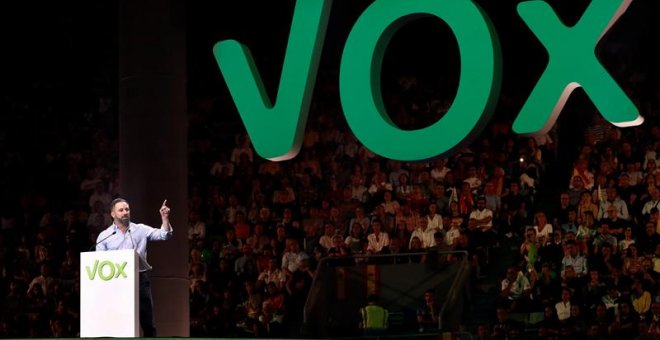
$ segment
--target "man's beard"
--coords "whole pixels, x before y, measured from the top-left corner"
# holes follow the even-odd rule
[[[123,225],[128,226],[130,222],[130,216],[125,216],[120,219]]]

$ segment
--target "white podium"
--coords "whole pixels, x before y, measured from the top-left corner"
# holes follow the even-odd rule
[[[139,316],[139,286],[138,255],[133,249],[91,252],[81,252],[80,263],[80,337],[138,337],[140,333]]]

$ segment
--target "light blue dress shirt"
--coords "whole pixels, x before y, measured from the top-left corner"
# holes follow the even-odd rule
[[[147,245],[148,241],[158,241],[167,240],[172,237],[173,231],[171,227],[169,233],[160,228],[155,228],[142,224],[138,224],[130,222],[128,230],[124,233],[114,224],[109,227],[100,233],[97,238],[98,243],[96,247],[97,251],[132,249],[136,250],[139,256],[140,266],[139,271],[142,272],[153,269],[146,260],[147,256]]]

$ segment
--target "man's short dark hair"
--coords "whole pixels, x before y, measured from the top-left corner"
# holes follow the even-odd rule
[[[117,198],[112,201],[111,202],[110,207],[110,211],[112,211],[116,205],[117,204],[122,202],[127,203],[128,203],[125,199],[121,198]]]

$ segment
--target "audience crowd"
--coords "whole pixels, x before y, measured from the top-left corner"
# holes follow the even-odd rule
[[[494,122],[472,145],[448,157],[426,162],[405,163],[381,158],[364,147],[326,111],[314,116],[304,136],[301,154],[290,162],[269,162],[255,154],[245,133],[237,135],[231,148],[214,147],[207,135],[192,135],[187,234],[190,242],[190,292],[191,336],[300,336],[302,312],[319,260],[325,256],[417,252],[436,247],[468,251],[474,280],[483,279],[494,261],[489,255],[493,248],[516,243],[517,261],[505,272],[492,324],[478,326],[478,333],[500,338],[530,329],[530,324],[517,324],[509,315],[543,313],[542,322],[533,325],[541,337],[581,334],[608,336],[654,334],[660,313],[660,212],[656,150],[660,149],[660,130],[649,116],[645,126],[624,130],[611,125],[595,114],[568,176],[548,173],[549,166],[560,169],[553,136],[523,137],[513,133],[508,122]],[[39,157],[23,159],[16,144],[2,143],[4,182],[0,240],[3,296],[0,334],[4,337],[76,336],[79,325],[79,252],[88,250],[99,232],[111,223],[107,206],[117,193],[116,130],[98,122],[115,114],[112,100],[102,96],[92,111],[83,117],[87,125],[73,131],[75,139],[52,135],[59,143],[35,144]],[[38,115],[43,108],[14,103],[15,119],[22,115]],[[542,184],[554,178],[568,179],[558,187]],[[35,181],[25,188],[14,182],[15,178]],[[20,170],[31,166],[32,170],[22,174]]]

